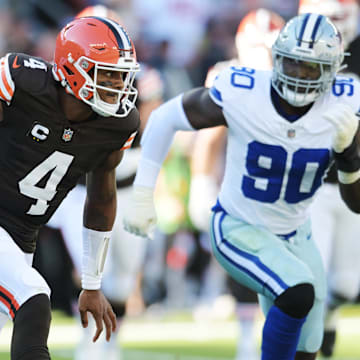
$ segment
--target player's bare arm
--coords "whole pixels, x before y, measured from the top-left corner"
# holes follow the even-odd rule
[[[99,231],[108,231],[112,229],[116,213],[116,186],[115,169],[122,159],[123,151],[114,151],[104,163],[92,172],[87,175],[87,197],[84,210],[84,227]]]
[[[185,113],[190,123],[193,127],[195,129],[207,128],[222,125],[226,126],[226,122],[221,108],[213,102],[209,94],[209,89],[204,87],[200,87],[190,91],[184,94],[182,102]]]
[[[116,317],[109,303],[99,289],[97,285],[91,286],[96,282],[97,274],[101,274],[103,269],[110,233],[115,219],[116,211],[116,188],[115,169],[122,159],[123,152],[119,150],[110,154],[106,161],[93,171],[87,175],[87,198],[84,211],[84,237],[87,237],[91,247],[98,246],[98,249],[92,253],[89,249],[88,259],[89,258],[88,266],[91,271],[91,261],[98,262],[97,258],[101,259],[99,264],[95,264],[95,276],[83,277],[82,285],[86,289],[81,292],[79,299],[79,309],[83,327],[88,327],[88,311],[92,314],[96,323],[96,332],[93,338],[93,342],[97,340],[103,330],[104,324],[106,331],[106,339],[110,340],[111,332],[116,330]]]

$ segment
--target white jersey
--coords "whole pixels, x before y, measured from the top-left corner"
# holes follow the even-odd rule
[[[219,74],[210,90],[210,94],[214,102],[222,107],[228,126],[228,140],[224,178],[219,195],[219,201],[223,209],[230,215],[253,225],[262,226],[277,234],[287,234],[293,231],[308,219],[308,208],[316,191],[320,186],[332,160],[332,140],[335,129],[321,115],[337,102],[346,102],[354,109],[354,113],[358,113],[360,102],[360,85],[355,79],[338,77],[331,90],[316,101],[308,112],[296,121],[290,122],[278,114],[271,101],[271,71],[257,71],[247,68],[229,67]]]

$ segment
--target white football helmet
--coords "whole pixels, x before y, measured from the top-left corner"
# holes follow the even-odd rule
[[[344,56],[344,52],[340,33],[330,19],[322,15],[306,13],[295,17],[288,21],[280,33],[272,48],[273,64],[273,69],[272,84],[277,93],[290,104],[298,107],[307,105],[313,102],[330,88],[338,71],[342,70],[345,66],[341,66]],[[310,70],[311,76],[305,74],[304,69]],[[297,71],[290,72],[288,68],[297,69]]]
[[[299,14],[310,13],[318,13],[329,17],[341,33],[344,46],[345,50],[349,44],[356,36],[358,28],[359,10],[359,6],[356,0],[300,0],[299,5]]]

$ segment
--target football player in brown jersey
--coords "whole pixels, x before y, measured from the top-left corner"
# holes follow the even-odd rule
[[[54,66],[41,59],[15,53],[8,54],[0,60],[0,167],[2,171],[0,182],[0,309],[2,324],[6,316],[14,322],[11,349],[11,359],[50,359],[47,342],[51,318],[49,297],[50,290],[45,280],[31,265],[39,228],[46,223],[70,190],[74,187],[81,176],[87,174],[87,195],[84,207],[83,225],[82,290],[79,299],[79,308],[83,326],[87,327],[89,311],[95,319],[96,329],[93,340],[97,340],[105,327],[107,341],[116,327],[116,319],[111,307],[100,290],[103,267],[116,211],[116,190],[115,169],[122,157],[124,150],[130,147],[140,124],[138,112],[134,106],[138,92],[133,85],[135,74],[139,69],[133,44],[124,29],[114,21],[98,17],[88,17],[74,20],[63,28],[57,37],[54,61]]]

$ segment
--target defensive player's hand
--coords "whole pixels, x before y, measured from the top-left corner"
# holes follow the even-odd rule
[[[197,174],[192,177],[191,181],[189,199],[189,203],[188,207],[190,216],[193,224],[199,229],[206,232],[209,230],[210,218],[212,213],[211,208],[215,205],[218,192],[218,186],[214,177],[210,175],[201,174]]]
[[[106,340],[109,341],[111,336],[111,332],[114,332],[116,329],[116,317],[113,311],[111,306],[103,294],[100,290],[82,290],[80,294],[78,303],[81,319],[82,326],[85,328],[88,326],[88,311],[92,314],[96,324],[96,332],[93,338],[94,343],[99,337],[103,329],[103,324],[105,324],[106,332]]]
[[[123,219],[123,223],[125,230],[136,235],[144,237],[152,237],[152,233],[154,230],[156,223],[156,214],[154,206],[153,197],[153,189],[146,187],[133,185],[132,198],[129,209],[127,209]]]
[[[345,149],[349,147],[353,141],[355,135],[357,131],[359,124],[359,119],[354,113],[353,109],[347,104],[340,104],[340,103],[333,106],[322,116],[326,119],[332,123],[336,130],[336,133],[333,139],[333,147],[334,151],[338,153],[342,153]]]

